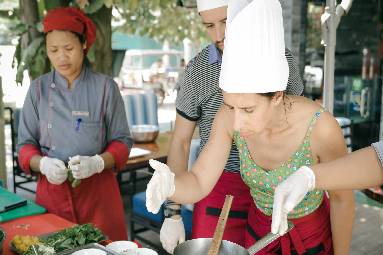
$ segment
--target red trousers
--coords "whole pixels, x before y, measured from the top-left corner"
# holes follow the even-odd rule
[[[223,172],[219,180],[214,188],[209,195],[194,205],[192,228],[192,238],[209,238],[213,237],[214,232],[226,195],[233,195],[234,197],[223,237],[223,239],[245,246],[245,240],[248,212],[250,207],[253,202],[248,186],[243,182],[239,173],[235,173]]]
[[[257,253],[257,255],[276,254],[288,255],[293,254],[307,254],[332,255],[333,251],[331,229],[330,221],[329,202],[327,197],[325,196],[321,206],[314,212],[304,217],[290,220],[294,223],[294,228],[290,232],[279,238]],[[250,211],[249,209],[249,221],[248,230],[246,236],[246,247],[248,248],[261,238],[271,231],[271,217],[264,214],[258,209],[257,209],[253,201]]]

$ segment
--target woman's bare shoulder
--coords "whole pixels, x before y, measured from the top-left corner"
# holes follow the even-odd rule
[[[309,99],[302,98],[297,101],[296,111],[301,113],[304,117],[300,123],[308,127],[312,124],[312,130],[310,135],[311,147],[313,154],[324,160],[331,157],[331,155],[342,155],[345,150],[345,143],[342,131],[337,121],[333,115],[326,110],[325,110],[319,114],[315,114],[324,108],[319,104]],[[311,122],[314,118],[316,122]]]
[[[219,126],[220,128],[226,130],[224,131],[231,135],[232,135],[233,130],[234,116],[233,111],[231,111],[225,107],[223,104],[219,109],[215,116],[213,125],[215,126]]]
[[[331,113],[324,109],[322,105],[317,102],[311,100],[300,96],[295,96],[293,100],[292,108],[293,118],[299,125],[310,125],[310,124],[314,118],[317,118],[313,127],[313,135],[318,135],[322,137],[325,137],[330,134],[339,129],[338,123]],[[321,115],[316,116],[317,113],[321,111],[321,108],[325,110],[319,114]]]
[[[325,110],[323,112],[312,118],[317,118],[315,122],[312,127],[311,140],[312,149],[318,153],[324,150],[329,151],[333,151],[336,155],[338,150],[342,150],[345,148],[345,144],[343,134],[341,129],[336,119],[331,113]],[[324,109],[319,104],[316,111],[314,109],[314,113],[321,109]]]
[[[297,122],[302,123],[308,123],[313,117],[316,112],[320,111],[321,108],[323,108],[320,104],[302,96],[289,96],[285,103],[287,108],[291,110],[292,118],[293,119]]]

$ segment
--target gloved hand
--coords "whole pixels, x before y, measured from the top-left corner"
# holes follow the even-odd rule
[[[48,181],[52,184],[59,185],[63,183],[67,179],[68,175],[68,170],[65,165],[64,162],[56,158],[50,158],[45,156],[43,157],[42,157],[39,163],[39,167],[41,174],[45,175]]]
[[[101,156],[97,155],[93,156],[84,156],[76,155],[78,156],[71,157],[68,164],[69,168],[72,172],[74,178],[77,179],[84,179],[89,177],[97,173],[101,173],[104,169],[104,161]]]
[[[164,249],[169,253],[172,254],[176,246],[180,243],[184,242],[185,240],[185,230],[182,218],[176,219],[170,218],[166,218],[163,223],[160,232],[160,240]]]
[[[315,188],[315,174],[308,166],[304,166],[299,168],[299,169],[280,184],[279,184],[275,190],[273,207],[272,222],[272,233],[278,233],[282,235],[286,232],[288,227],[287,222],[287,214],[297,205],[298,205],[307,193]]]
[[[148,161],[150,165],[155,171],[152,177],[147,186],[146,193],[146,206],[148,211],[154,213],[152,214],[157,214],[165,200],[173,195],[175,191],[175,186],[174,182],[175,174],[171,171],[167,165],[152,159]]]

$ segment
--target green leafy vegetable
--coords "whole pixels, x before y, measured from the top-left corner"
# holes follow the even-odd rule
[[[53,248],[55,253],[71,249],[78,247],[83,246],[90,243],[97,243],[106,239],[102,232],[91,224],[85,224],[83,225],[78,225],[71,228],[68,228],[49,236],[49,237],[41,239],[41,244],[35,245],[29,248],[27,252],[22,255],[38,255],[47,254],[46,252],[47,248]]]
[[[69,170],[68,173],[68,180],[71,184],[72,188],[75,188],[79,186],[81,182],[81,180],[77,179],[74,178],[71,170]]]

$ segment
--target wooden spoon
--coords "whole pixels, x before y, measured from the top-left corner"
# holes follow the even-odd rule
[[[218,255],[223,235],[230,210],[233,199],[233,196],[229,195],[226,195],[225,201],[221,212],[216,226],[211,246],[210,247],[208,253],[208,255]]]

